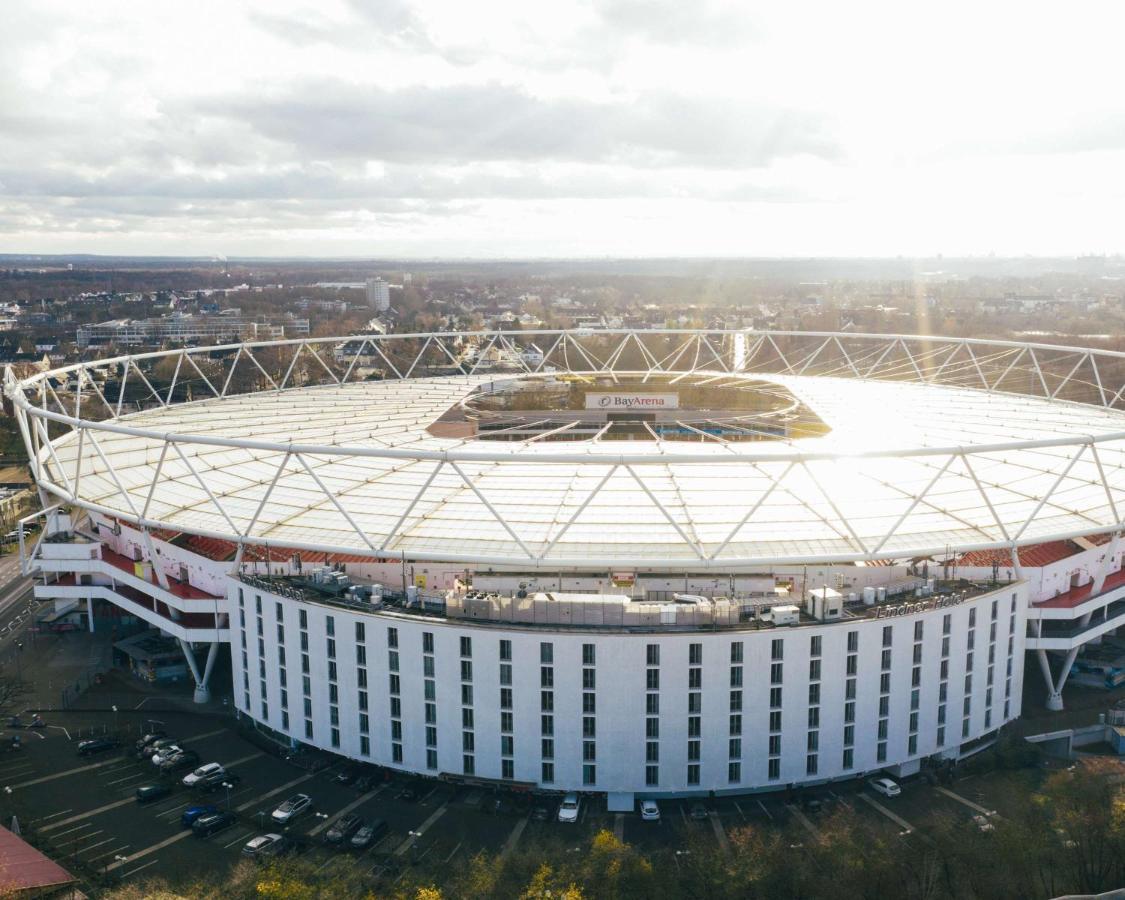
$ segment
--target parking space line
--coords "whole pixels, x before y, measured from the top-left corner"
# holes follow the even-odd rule
[[[717,813],[713,810],[708,813],[718,844],[723,853],[729,855],[731,852],[730,844],[723,826]]]
[[[995,812],[983,806],[943,787],[935,786],[934,790],[962,804],[979,813],[987,816],[991,815]]]
[[[129,804],[136,802],[134,797],[129,797],[68,818],[41,828],[40,831],[51,831],[62,826],[83,820],[107,811]]]
[[[315,836],[328,827],[338,819],[374,797],[379,789],[375,789],[362,795],[358,799],[341,809],[335,816],[325,819],[307,833],[311,836]]]
[[[232,846],[238,843],[243,842],[253,833],[253,830],[244,832],[237,837],[235,839],[224,845],[223,849],[228,849]]]
[[[515,849],[529,821],[529,816],[525,816],[517,822],[505,842],[498,857],[502,864]]]
[[[858,796],[901,828],[907,831],[914,832],[914,827],[904,819],[896,814],[867,794],[859,792]]]
[[[819,831],[815,826],[796,805],[786,803],[786,807],[794,818],[807,830],[815,837],[819,837]]]
[[[79,835],[66,841],[57,842],[57,846],[62,847],[72,844],[76,844],[105,832],[102,828],[98,830]]]
[[[113,786],[145,777],[145,773],[142,772],[126,776],[122,778],[106,782],[106,786]]]
[[[79,855],[86,853],[98,847],[111,842],[117,838],[112,837],[103,840],[77,851]]]
[[[459,841],[457,844],[444,859],[442,863],[449,863],[456,854],[461,847],[465,841]]]
[[[193,831],[189,830],[183,830],[164,840],[130,854],[123,860],[119,860],[112,864],[106,867],[106,871],[113,871],[127,864],[156,852],[163,848],[193,835]]]
[[[85,823],[76,827],[60,833],[55,837],[60,837],[68,834],[88,828],[92,827],[92,823]],[[40,830],[46,831],[50,829],[45,828]]]
[[[103,768],[116,762],[116,760],[108,760],[101,762],[83,766],[45,776],[28,781],[15,784],[10,786],[13,790],[48,782],[63,778],[71,775]]]
[[[773,821],[774,817],[773,816],[768,809],[761,800],[757,800],[756,802],[768,818]]]
[[[68,808],[45,816],[37,820],[32,820],[31,824],[36,825],[72,811],[73,810]]]
[[[744,822],[748,819],[740,806],[737,801],[732,801],[734,807]]]
[[[228,763],[223,764],[225,768],[230,768],[258,758],[264,756],[264,752],[259,751],[248,755]]]
[[[237,812],[242,812],[259,803],[284,792],[314,777],[315,773],[310,772],[246,802],[235,808]]]
[[[394,851],[394,855],[399,856],[405,854],[426,831],[429,827],[441,817],[447,810],[449,801],[448,800],[439,807],[420,825]]]
[[[158,818],[162,818],[170,814],[173,818],[181,813],[193,804],[189,802],[187,803],[178,803],[168,808],[162,810],[156,814]]]
[[[128,872],[123,874],[120,876],[122,880],[131,876],[144,869],[156,864],[159,860],[153,860]]]
[[[91,863],[95,860],[117,853],[122,850],[126,849],[132,845],[124,844],[104,852],[92,857],[87,861]]]

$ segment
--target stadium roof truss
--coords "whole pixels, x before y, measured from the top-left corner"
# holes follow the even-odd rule
[[[8,369],[4,382],[44,495],[139,524],[233,540],[242,545],[265,545],[487,567],[709,569],[936,555],[952,550],[998,548],[1122,529],[1125,507],[1125,354],[1050,345],[917,336],[703,330],[588,330],[369,335],[170,350],[91,361],[19,379]],[[698,442],[613,440],[492,442],[435,436],[428,429],[443,413],[479,387],[504,379],[562,374],[636,383],[737,385],[751,380],[783,386],[829,425],[828,434],[761,442],[732,441],[700,430]]]

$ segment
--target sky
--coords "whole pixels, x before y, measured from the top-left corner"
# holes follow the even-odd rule
[[[160,0],[4,0],[0,20],[0,253],[449,257],[1069,255],[1125,252],[1125,117],[1120,60],[1125,4],[827,2],[723,3],[706,0],[553,0],[549,3],[415,0]]]

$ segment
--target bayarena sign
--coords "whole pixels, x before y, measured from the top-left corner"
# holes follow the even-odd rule
[[[678,409],[678,393],[611,393],[589,392],[586,395],[586,409],[600,409],[610,411],[655,410]]]

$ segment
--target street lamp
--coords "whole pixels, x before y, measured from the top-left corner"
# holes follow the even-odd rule
[[[232,786],[229,782],[225,781],[221,784],[226,790],[226,808],[229,813],[230,807],[230,791]]]
[[[114,714],[114,718],[115,734],[118,730],[118,708],[116,705],[112,705],[111,708]]]

